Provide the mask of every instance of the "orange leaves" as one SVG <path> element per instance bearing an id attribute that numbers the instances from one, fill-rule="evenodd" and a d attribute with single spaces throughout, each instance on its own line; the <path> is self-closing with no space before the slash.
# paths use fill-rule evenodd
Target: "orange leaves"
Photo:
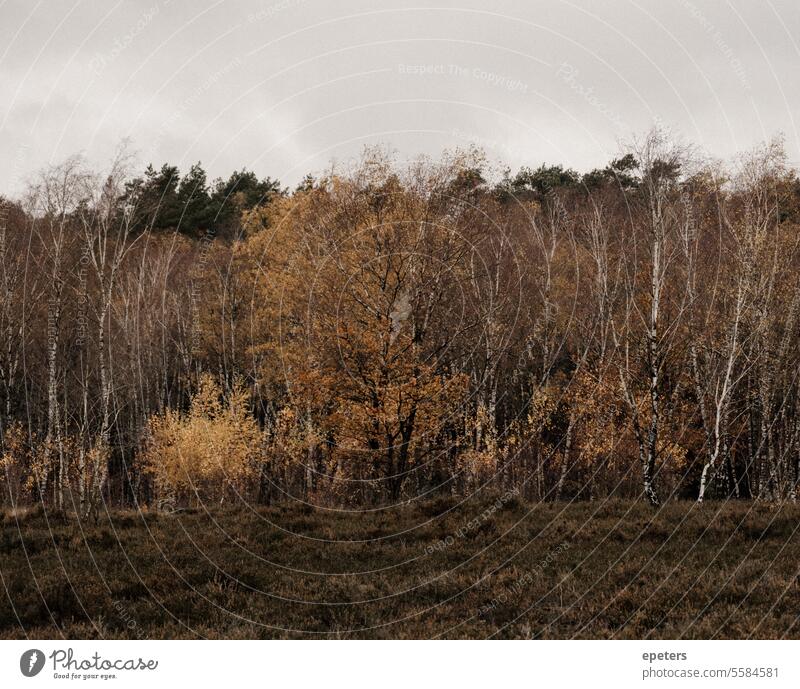
<path id="1" fill-rule="evenodd" d="M 248 225 L 265 227 L 248 240 L 256 283 L 258 351 L 277 358 L 274 366 L 265 366 L 264 378 L 284 373 L 289 405 L 309 424 L 330 434 L 336 465 L 348 474 L 347 462 L 368 460 L 380 474 L 392 472 L 393 461 L 411 467 L 427 443 L 431 445 L 466 392 L 466 375 L 454 372 L 441 355 L 455 326 L 444 318 L 456 291 L 456 277 L 467 272 L 450 219 L 432 216 L 433 210 L 423 188 L 403 185 L 385 163 L 375 159 L 352 178 L 333 177 L 327 185 L 299 194 L 276 209 L 249 216 Z"/>

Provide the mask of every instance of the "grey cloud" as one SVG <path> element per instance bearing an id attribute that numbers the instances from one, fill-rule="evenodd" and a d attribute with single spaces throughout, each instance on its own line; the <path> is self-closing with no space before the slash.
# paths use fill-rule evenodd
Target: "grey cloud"
<path id="1" fill-rule="evenodd" d="M 17 194 L 33 169 L 81 150 L 98 163 L 107 160 L 120 138 L 131 137 L 144 162 L 174 162 L 184 168 L 200 158 L 213 177 L 244 165 L 292 184 L 309 171 L 356 156 L 366 143 L 387 143 L 404 155 L 433 154 L 474 140 L 492 157 L 512 165 L 560 161 L 582 170 L 603 163 L 618 150 L 618 138 L 648 128 L 656 117 L 717 156 L 724 157 L 782 130 L 791 160 L 800 161 L 800 140 L 795 120 L 800 94 L 793 84 L 799 57 L 800 10 L 794 1 L 718 3 L 710 0 L 570 2 L 506 0 L 441 3 L 439 9 L 414 9 L 411 2 L 288 0 L 211 1 L 123 0 L 119 2 L 47 3 L 7 2 L 0 6 L 0 89 L 0 149 L 11 164 L 0 167 L 0 190 Z"/>

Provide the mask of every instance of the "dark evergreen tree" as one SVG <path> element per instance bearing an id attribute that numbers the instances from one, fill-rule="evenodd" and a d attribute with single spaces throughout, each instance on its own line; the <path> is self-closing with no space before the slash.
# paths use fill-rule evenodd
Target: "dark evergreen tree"
<path id="1" fill-rule="evenodd" d="M 243 169 L 233 173 L 227 180 L 217 179 L 210 196 L 210 209 L 213 223 L 217 230 L 217 234 L 222 237 L 234 237 L 238 235 L 240 230 L 240 220 L 242 212 L 267 204 L 277 195 L 283 194 L 279 182 L 268 177 L 260 181 L 254 172 Z"/>
<path id="2" fill-rule="evenodd" d="M 196 237 L 213 230 L 213 213 L 208 190 L 207 175 L 200 162 L 194 164 L 180 181 L 177 191 L 177 199 L 179 215 L 177 219 L 176 226 L 181 233 Z"/>

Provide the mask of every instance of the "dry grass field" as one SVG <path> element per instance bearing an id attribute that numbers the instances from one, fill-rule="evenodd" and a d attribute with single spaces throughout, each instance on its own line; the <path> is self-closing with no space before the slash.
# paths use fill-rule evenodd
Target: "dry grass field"
<path id="1" fill-rule="evenodd" d="M 92 524 L 37 510 L 3 515 L 0 554 L 3 593 L 0 602 L 0 638 L 19 638 L 665 638 L 800 638 L 800 537 L 800 507 L 793 505 L 671 502 L 657 512 L 641 503 L 618 501 L 528 505 L 507 496 L 472 499 L 463 504 L 447 499 L 383 511 L 349 513 L 300 506 L 183 511 L 175 514 L 115 512 Z"/>

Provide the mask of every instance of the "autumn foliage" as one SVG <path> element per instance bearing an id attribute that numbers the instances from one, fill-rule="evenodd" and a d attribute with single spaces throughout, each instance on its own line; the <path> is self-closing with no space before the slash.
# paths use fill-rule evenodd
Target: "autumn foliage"
<path id="1" fill-rule="evenodd" d="M 338 505 L 364 505 L 498 489 L 532 500 L 645 496 L 653 505 L 671 497 L 797 499 L 800 462 L 798 229 L 800 182 L 775 141 L 723 165 L 706 160 L 655 130 L 606 167 L 583 175 L 555 166 L 499 174 L 475 151 L 399 165 L 377 150 L 350 167 L 306 180 L 291 194 L 247 172 L 241 193 L 234 178 L 209 190 L 199 166 L 177 187 L 170 167 L 133 180 L 119 161 L 109 175 L 94 175 L 77 159 L 43 172 L 22 202 L 3 202 L 0 250 L 0 418 L 4 500 L 14 505 L 40 500 L 89 512 L 103 503 L 178 507 L 196 503 L 302 501 Z M 165 185 L 183 192 L 196 227 L 170 226 L 176 208 L 159 208 L 157 191 Z"/>
<path id="2" fill-rule="evenodd" d="M 163 416 L 153 416 L 149 422 L 147 446 L 143 462 L 146 472 L 153 477 L 155 493 L 160 500 L 174 504 L 181 499 L 192 500 L 196 495 L 223 502 L 227 495 L 245 495 L 258 473 L 260 433 L 248 407 L 248 394 L 239 381 L 235 381 L 230 392 L 224 398 L 219 385 L 210 375 L 202 375 L 186 413 L 168 409 Z"/>

